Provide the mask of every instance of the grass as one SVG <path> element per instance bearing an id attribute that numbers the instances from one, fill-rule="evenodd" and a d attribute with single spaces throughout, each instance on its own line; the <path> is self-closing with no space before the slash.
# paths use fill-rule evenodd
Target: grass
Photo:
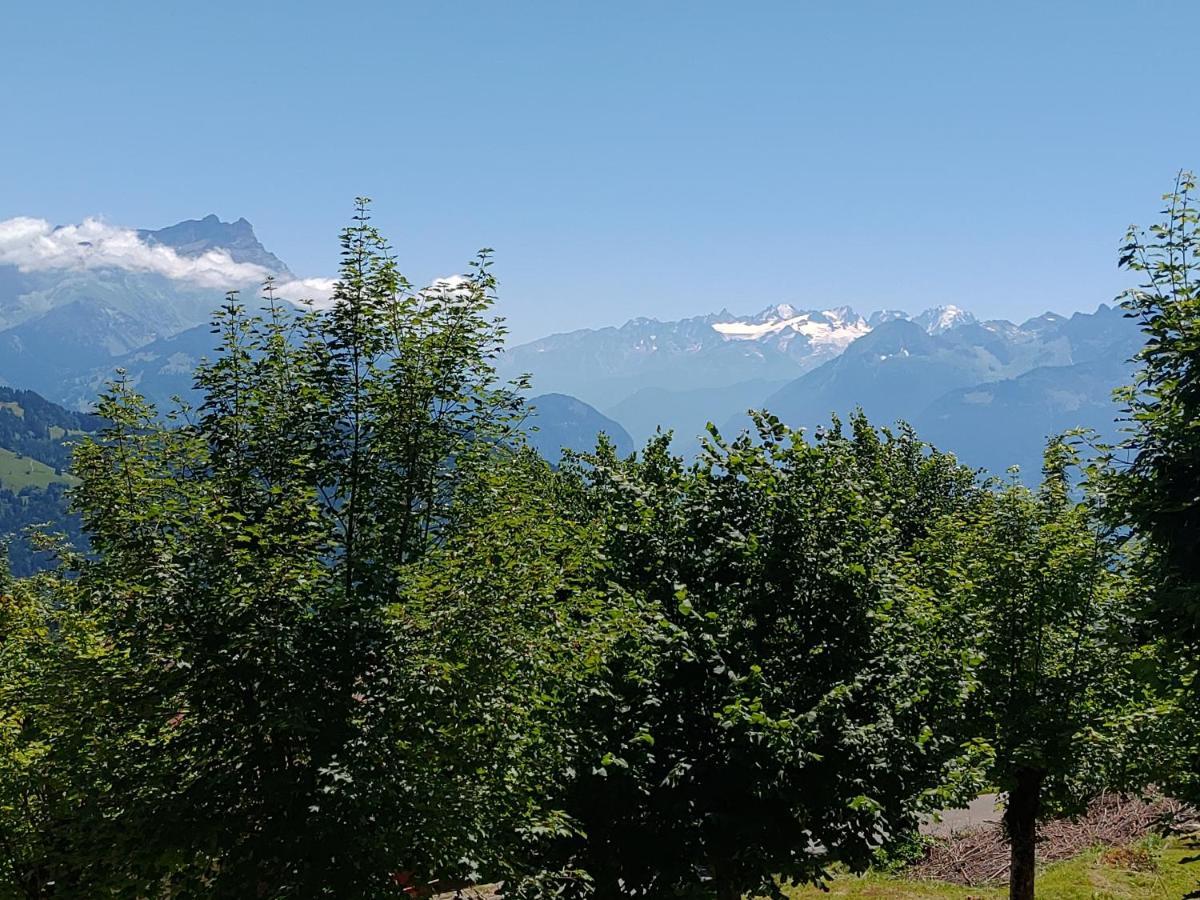
<path id="1" fill-rule="evenodd" d="M 1037 895 L 1040 900 L 1123 900 L 1135 898 L 1150 900 L 1178 900 L 1200 887 L 1200 847 L 1175 842 L 1161 843 L 1149 840 L 1138 847 L 1149 851 L 1153 871 L 1134 871 L 1119 865 L 1120 855 L 1098 849 L 1067 861 L 1048 866 L 1038 874 Z M 898 876 L 870 874 L 861 877 L 841 876 L 830 883 L 828 893 L 812 888 L 790 889 L 792 900 L 817 900 L 821 898 L 846 898 L 852 900 L 1000 900 L 1007 897 L 1007 886 L 971 887 L 908 880 Z"/>
<path id="2" fill-rule="evenodd" d="M 16 492 L 30 486 L 44 488 L 53 483 L 69 484 L 73 481 L 69 476 L 58 475 L 52 467 L 26 456 L 20 456 L 10 450 L 0 449 L 0 487 Z"/>

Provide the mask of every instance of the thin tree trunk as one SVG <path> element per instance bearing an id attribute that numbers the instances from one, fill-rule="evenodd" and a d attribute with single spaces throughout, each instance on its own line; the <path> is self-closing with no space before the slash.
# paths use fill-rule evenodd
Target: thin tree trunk
<path id="1" fill-rule="evenodd" d="M 1003 823 L 1011 847 L 1011 859 L 1009 889 L 1009 900 L 1034 900 L 1035 894 L 1036 838 L 1037 821 L 1040 810 L 1040 795 L 1045 773 L 1041 770 L 1022 768 L 1016 774 L 1016 783 L 1009 795 Z"/>
<path id="2" fill-rule="evenodd" d="M 717 896 L 718 900 L 741 900 L 742 895 L 735 882 L 717 877 L 716 882 Z"/>
<path id="3" fill-rule="evenodd" d="M 711 863 L 712 867 L 713 886 L 717 900 L 741 900 L 742 894 L 738 887 L 733 864 L 725 860 Z"/>

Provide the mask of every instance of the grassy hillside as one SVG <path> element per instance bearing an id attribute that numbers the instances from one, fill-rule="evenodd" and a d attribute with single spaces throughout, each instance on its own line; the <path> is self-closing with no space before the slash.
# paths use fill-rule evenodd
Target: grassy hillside
<path id="1" fill-rule="evenodd" d="M 53 483 L 67 484 L 72 482 L 71 476 L 59 475 L 52 467 L 30 457 L 18 454 L 12 451 L 0 448 L 0 487 L 16 493 L 28 487 L 46 488 Z"/>
<path id="2" fill-rule="evenodd" d="M 70 465 L 71 445 L 75 438 L 99 429 L 104 424 L 97 416 L 70 411 L 49 401 L 34 392 L 0 386 L 0 448 L 38 460 L 53 468 L 64 470 Z"/>

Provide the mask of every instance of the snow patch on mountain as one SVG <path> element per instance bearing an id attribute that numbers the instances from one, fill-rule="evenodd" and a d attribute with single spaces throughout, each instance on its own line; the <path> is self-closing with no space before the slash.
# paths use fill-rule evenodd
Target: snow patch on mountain
<path id="1" fill-rule="evenodd" d="M 956 306 L 952 305 L 937 306 L 923 312 L 912 321 L 924 328 L 928 334 L 940 334 L 953 328 L 963 325 L 976 323 L 977 319 L 974 315 Z"/>
<path id="2" fill-rule="evenodd" d="M 803 335 L 814 349 L 840 351 L 853 341 L 869 332 L 871 328 L 866 321 L 847 307 L 818 311 L 799 311 L 789 304 L 778 304 L 747 320 L 716 321 L 711 324 L 711 328 L 727 340 L 760 340 L 774 335 L 785 340 L 796 335 Z"/>
<path id="3" fill-rule="evenodd" d="M 709 327 L 727 341 L 759 341 L 770 339 L 784 345 L 797 336 L 807 337 L 809 348 L 818 353 L 837 353 L 881 324 L 895 320 L 910 320 L 932 335 L 938 335 L 958 327 L 978 323 L 976 316 L 954 305 L 935 306 L 914 317 L 899 310 L 881 310 L 866 318 L 845 306 L 822 310 L 801 310 L 789 304 L 779 304 L 767 308 L 755 316 L 740 319 L 723 311 Z"/>

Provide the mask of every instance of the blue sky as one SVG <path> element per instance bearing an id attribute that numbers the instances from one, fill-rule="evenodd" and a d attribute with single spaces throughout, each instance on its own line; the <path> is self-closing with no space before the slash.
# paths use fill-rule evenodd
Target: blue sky
<path id="1" fill-rule="evenodd" d="M 643 315 L 671 318 L 717 310 L 752 311 L 773 303 L 919 309 L 950 301 L 990 318 L 1095 308 L 1129 281 L 1115 269 L 1115 249 L 1128 223 L 1150 221 L 1177 168 L 1200 166 L 1192 43 L 1200 23 L 1200 4 L 1179 2 L 941 3 L 860 2 L 790 3 L 553 2 L 171 3 L 114 1 L 7 4 L 0 33 L 0 218 L 25 214 L 67 224 L 97 213 L 115 224 L 153 228 L 209 213 L 252 220 L 262 240 L 303 276 L 333 273 L 337 234 L 357 193 L 375 197 L 377 217 L 414 280 L 459 271 L 478 246 L 496 247 L 504 310 L 518 339 Z"/>

